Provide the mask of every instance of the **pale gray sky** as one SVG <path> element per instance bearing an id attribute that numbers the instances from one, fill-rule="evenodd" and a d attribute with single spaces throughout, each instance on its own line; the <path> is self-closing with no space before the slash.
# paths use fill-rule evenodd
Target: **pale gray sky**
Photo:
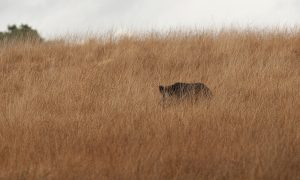
<path id="1" fill-rule="evenodd" d="M 28 24 L 39 31 L 43 37 L 50 37 L 62 35 L 67 33 L 76 34 L 84 34 L 88 32 L 99 33 L 113 29 L 120 32 L 124 29 L 135 30 L 168 29 L 177 27 L 192 28 L 205 28 L 229 26 L 253 26 L 257 27 L 274 26 L 300 26 L 300 0 L 71 0 L 0 0 L 0 31 L 5 31 L 8 24 L 19 24 L 23 23 Z"/>

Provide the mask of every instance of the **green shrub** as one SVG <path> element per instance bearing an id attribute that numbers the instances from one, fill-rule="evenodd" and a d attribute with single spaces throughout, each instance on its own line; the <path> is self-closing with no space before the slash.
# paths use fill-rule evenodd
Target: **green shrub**
<path id="1" fill-rule="evenodd" d="M 38 30 L 33 29 L 29 26 L 25 24 L 21 24 L 19 27 L 15 25 L 9 25 L 6 32 L 0 32 L 0 41 L 4 41 L 19 40 L 35 40 L 40 41 L 44 40 L 42 39 L 37 31 Z"/>

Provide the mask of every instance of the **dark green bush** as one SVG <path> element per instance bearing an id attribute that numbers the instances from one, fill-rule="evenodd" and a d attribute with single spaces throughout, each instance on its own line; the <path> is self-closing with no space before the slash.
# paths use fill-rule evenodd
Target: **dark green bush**
<path id="1" fill-rule="evenodd" d="M 19 27 L 15 25 L 9 25 L 6 32 L 0 32 L 0 41 L 4 41 L 19 40 L 28 40 L 41 41 L 43 40 L 37 31 L 38 30 L 33 29 L 29 26 L 26 24 L 21 24 Z"/>

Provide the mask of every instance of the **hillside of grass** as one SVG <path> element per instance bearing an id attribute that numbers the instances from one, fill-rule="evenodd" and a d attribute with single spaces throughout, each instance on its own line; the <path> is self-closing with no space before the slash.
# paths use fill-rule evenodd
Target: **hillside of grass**
<path id="1" fill-rule="evenodd" d="M 117 37 L 104 36 L 78 43 L 62 39 L 43 42 L 0 42 L 0 179 L 300 179 L 300 33 L 285 31 L 251 31 L 225 30 L 217 33 L 209 32 L 173 32 L 163 35 L 155 33 Z M 176 82 L 203 82 L 213 91 L 213 100 L 194 103 L 185 102 L 175 103 L 167 107 L 162 106 L 158 85 L 171 85 Z"/>

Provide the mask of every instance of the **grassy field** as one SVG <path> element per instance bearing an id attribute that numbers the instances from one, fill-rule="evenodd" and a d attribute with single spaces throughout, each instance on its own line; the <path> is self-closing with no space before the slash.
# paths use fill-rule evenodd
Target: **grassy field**
<path id="1" fill-rule="evenodd" d="M 0 43 L 0 179 L 300 179 L 300 33 L 285 31 L 224 30 L 217 33 L 209 32 L 172 32 L 164 35 L 152 33 L 142 35 L 115 37 L 109 35 L 79 43 L 62 40 L 41 43 L 33 42 L 12 42 Z M 158 89 L 158 85 L 168 85 L 177 82 L 204 82 L 212 91 L 215 97 L 210 101 L 194 103 L 184 102 L 163 108 L 160 104 L 161 96 Z"/>

